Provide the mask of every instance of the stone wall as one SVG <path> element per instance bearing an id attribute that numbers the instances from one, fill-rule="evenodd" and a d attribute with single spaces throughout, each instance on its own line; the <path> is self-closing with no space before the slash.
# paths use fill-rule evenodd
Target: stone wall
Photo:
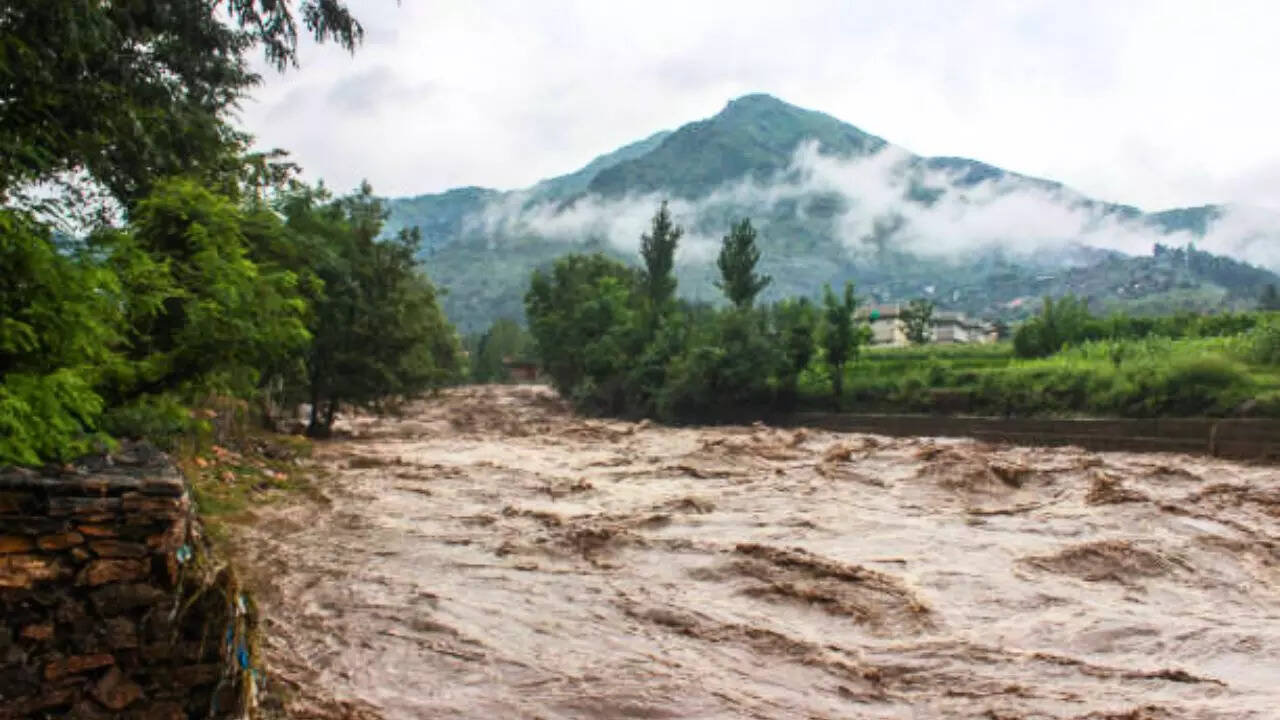
<path id="1" fill-rule="evenodd" d="M 244 678 L 252 676 L 247 646 L 253 620 L 230 572 L 212 567 L 183 479 L 164 455 L 143 444 L 54 474 L 12 469 L 0 472 L 0 719 L 34 717 L 136 718 L 200 718 L 238 715 L 243 711 Z"/>
<path id="2" fill-rule="evenodd" d="M 967 417 L 932 415 L 870 415 L 849 413 L 800 412 L 775 420 L 780 424 L 821 428 L 835 431 L 871 433 L 895 436 L 936 436 L 969 437 L 990 442 L 1024 445 L 1075 445 L 1099 451 L 1172 452 L 1210 455 L 1232 459 L 1280 462 L 1280 421 L 1267 419 L 1158 418 L 1150 419 L 1058 419 Z"/>

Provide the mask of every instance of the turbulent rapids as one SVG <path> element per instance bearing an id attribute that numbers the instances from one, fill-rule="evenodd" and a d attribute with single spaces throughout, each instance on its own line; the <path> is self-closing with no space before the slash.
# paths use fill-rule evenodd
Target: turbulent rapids
<path id="1" fill-rule="evenodd" d="M 961 440 L 903 439 L 762 427 L 674 428 L 577 418 L 543 387 L 486 387 L 457 390 L 414 407 L 399 418 L 357 418 L 346 425 L 347 437 L 317 447 L 314 496 L 261 509 L 233 534 L 267 616 L 267 660 L 298 716 L 410 718 L 934 718 L 1273 718 L 1280 707 L 1280 471 L 1195 457 L 999 447 Z"/>

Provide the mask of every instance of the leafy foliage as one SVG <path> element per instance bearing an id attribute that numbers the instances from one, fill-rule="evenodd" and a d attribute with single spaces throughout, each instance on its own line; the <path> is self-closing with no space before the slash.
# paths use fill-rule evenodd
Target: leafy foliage
<path id="1" fill-rule="evenodd" d="M 299 352 L 309 339 L 304 323 L 305 303 L 297 291 L 297 277 L 290 271 L 265 269 L 252 259 L 245 231 L 246 217 L 236 205 L 189 180 L 171 180 L 158 184 L 155 191 L 137 205 L 130 233 L 116 237 L 116 243 L 132 243 L 158 266 L 128 292 L 133 298 L 162 297 L 158 302 L 135 303 L 129 335 L 129 356 L 139 366 L 138 386 L 130 391 L 153 393 L 170 391 L 205 392 L 247 395 L 259 382 L 258 368 L 275 365 L 282 357 Z M 263 232 L 278 234 L 284 229 L 274 218 Z M 119 244 L 113 250 L 124 253 Z"/>
<path id="2" fill-rule="evenodd" d="M 749 294 L 738 295 L 739 304 L 722 310 L 702 305 L 674 304 L 659 298 L 668 310 L 655 316 L 652 278 L 658 278 L 666 264 L 660 253 L 650 253 L 655 271 L 637 273 L 621 262 L 599 255 L 568 255 L 555 262 L 550 272 L 535 271 L 525 300 L 538 358 L 559 392 L 587 411 L 666 417 L 670 419 L 705 417 L 744 407 L 760 411 L 775 407 L 788 407 L 794 402 L 798 380 L 815 355 L 816 309 L 806 300 L 789 301 L 772 308 L 752 308 Z M 760 286 L 760 278 L 754 274 L 755 251 L 749 221 L 736 224 L 735 231 L 742 243 L 726 238 L 727 255 L 738 259 L 725 262 L 737 288 L 741 279 Z M 846 358 L 866 335 L 853 327 L 851 287 L 847 289 Z M 645 238 L 676 237 L 663 206 L 654 220 L 654 232 Z M 659 289 L 675 287 L 657 282 Z"/>
<path id="3" fill-rule="evenodd" d="M 1280 294 L 1275 283 L 1268 283 L 1263 289 L 1259 297 L 1258 307 L 1260 310 L 1273 311 L 1280 310 Z"/>
<path id="4" fill-rule="evenodd" d="M 122 361 L 113 348 L 119 345 L 123 334 L 112 305 L 120 290 L 118 278 L 89 257 L 63 254 L 56 249 L 48 229 L 23 212 L 0 210 L 0 292 L 0 441 L 0 463 L 35 464 L 43 460 L 62 460 L 89 449 L 104 402 L 96 387 L 104 373 Z"/>
<path id="5" fill-rule="evenodd" d="M 923 299 L 914 299 L 899 313 L 905 327 L 905 334 L 909 342 L 916 345 L 921 345 L 930 341 L 932 334 L 932 319 L 935 307 L 934 302 Z"/>
<path id="6" fill-rule="evenodd" d="M 253 398 L 265 407 L 308 395 L 323 412 L 311 430 L 328 432 L 339 403 L 368 404 L 438 386 L 456 375 L 458 341 L 416 259 L 421 247 L 416 229 L 378 242 L 386 212 L 367 185 L 351 196 L 330 202 L 324 189 L 285 185 L 293 169 L 280 152 L 248 153 L 249 137 L 231 126 L 231 112 L 257 79 L 246 57 L 257 46 L 278 70 L 295 63 L 300 27 L 318 41 L 334 40 L 350 51 L 364 34 L 341 0 L 231 0 L 224 2 L 81 2 L 77 0 L 17 0 L 0 11 L 0 203 L 0 405 L 0 462 L 30 464 L 66 459 L 107 438 L 101 433 L 167 435 L 191 427 L 193 403 L 245 409 Z M 106 212 L 71 211 L 89 224 L 84 237 L 54 236 L 46 225 L 12 207 L 33 206 L 47 218 L 87 202 L 102 203 Z M 60 184 L 65 193 L 51 201 L 38 198 Z"/>
<path id="7" fill-rule="evenodd" d="M 758 295 L 771 281 L 770 276 L 757 274 L 755 270 L 760 258 L 760 251 L 756 244 L 757 235 L 748 218 L 732 226 L 729 235 L 724 237 L 717 263 L 722 278 L 716 284 L 733 304 L 740 309 L 750 307 Z"/>
<path id="8" fill-rule="evenodd" d="M 306 383 L 312 410 L 308 433 L 314 436 L 328 436 L 341 403 L 367 407 L 391 397 L 410 395 L 443 385 L 456 377 L 460 347 L 455 333 L 441 311 L 433 284 L 420 272 L 417 254 L 420 238 L 416 231 L 403 230 L 394 238 L 378 241 L 386 209 L 366 182 L 356 193 L 327 203 L 325 193 L 302 188 L 282 201 L 286 231 L 298 247 L 310 248 L 311 271 L 324 288 L 314 295 L 309 326 L 313 339 L 305 355 Z"/>
<path id="9" fill-rule="evenodd" d="M 488 330 L 467 343 L 470 354 L 469 371 L 470 380 L 477 383 L 506 382 L 511 379 L 505 364 L 507 359 L 526 360 L 531 358 L 533 339 L 527 330 L 510 318 L 501 318 L 493 323 Z"/>
<path id="10" fill-rule="evenodd" d="M 829 285 L 824 287 L 823 300 L 823 323 L 820 337 L 824 361 L 830 370 L 833 381 L 833 399 L 838 408 L 843 398 L 844 367 L 849 360 L 856 357 L 860 346 L 868 341 L 869 329 L 864 326 L 855 326 L 854 314 L 859 303 L 854 294 L 854 285 L 846 282 L 842 298 L 837 299 Z"/>
<path id="11" fill-rule="evenodd" d="M 1214 337 L 1240 334 L 1254 327 L 1263 315 L 1256 313 L 1231 313 L 1207 314 L 1186 312 L 1159 316 L 1138 316 L 1116 313 L 1103 317 L 1094 315 L 1085 301 L 1069 295 L 1056 300 L 1046 297 L 1039 315 L 1020 326 L 1014 335 L 1014 349 L 1020 357 L 1047 357 L 1066 347 L 1103 339 L 1116 340 L 1156 337 L 1175 338 Z"/>
<path id="12" fill-rule="evenodd" d="M 673 273 L 675 251 L 684 229 L 674 224 L 665 200 L 652 219 L 650 232 L 641 235 L 641 255 L 644 265 L 641 278 L 650 311 L 655 317 L 663 314 L 670 305 L 676 289 L 676 281 Z"/>
<path id="13" fill-rule="evenodd" d="M 779 404 L 787 409 L 794 405 L 799 378 L 809 366 L 815 354 L 815 336 L 818 318 L 816 310 L 808 298 L 782 300 L 774 309 L 774 319 L 782 354 L 778 383 Z"/>
<path id="14" fill-rule="evenodd" d="M 649 297 L 641 275 L 618 260 L 598 255 L 565 255 L 547 272 L 535 272 L 525 301 L 537 357 L 561 394 L 587 412 L 657 417 L 669 420 L 736 419 L 822 404 L 876 411 L 971 412 L 1013 415 L 1094 414 L 1138 417 L 1280 413 L 1280 374 L 1276 374 L 1280 322 L 1263 313 L 1185 314 L 1154 318 L 1093 315 L 1084 301 L 1071 297 L 1046 300 L 1040 315 L 1021 328 L 1016 343 L 861 350 L 869 340 L 869 328 L 855 319 L 859 301 L 850 283 L 839 296 L 827 285 L 821 307 L 802 297 L 760 307 L 673 303 L 652 332 L 649 328 Z"/>
<path id="15" fill-rule="evenodd" d="M 1272 316 L 1265 321 L 1257 324 L 1245 337 L 1246 357 L 1251 361 L 1262 365 L 1280 368 L 1280 316 Z"/>
<path id="16" fill-rule="evenodd" d="M 248 67 L 246 56 L 253 47 L 262 46 L 269 61 L 279 67 L 295 61 L 298 25 L 291 0 L 232 0 L 228 2 L 84 2 L 80 0 L 14 0 L 5 4 L 0 32 L 0 198 L 19 183 L 41 181 L 57 173 L 83 170 L 126 206 L 148 194 L 155 180 L 176 174 L 198 175 L 211 180 L 239 174 L 248 137 L 231 126 L 230 114 L 246 91 L 260 80 Z M 340 0 L 304 0 L 295 6 L 304 26 L 316 40 L 332 39 L 351 50 L 361 41 L 363 30 Z"/>
<path id="17" fill-rule="evenodd" d="M 525 301 L 530 327 L 543 368 L 561 394 L 614 406 L 621 403 L 621 386 L 629 362 L 640 348 L 637 320 L 641 308 L 637 290 L 640 280 L 636 272 L 620 262 L 596 255 L 568 255 L 556 261 L 549 273 L 538 271 L 533 274 Z"/>

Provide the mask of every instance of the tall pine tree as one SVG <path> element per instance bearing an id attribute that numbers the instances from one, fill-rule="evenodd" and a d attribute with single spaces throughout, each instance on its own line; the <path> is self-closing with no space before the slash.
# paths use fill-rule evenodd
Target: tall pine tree
<path id="1" fill-rule="evenodd" d="M 760 258 L 760 251 L 756 244 L 757 233 L 748 219 L 732 225 L 729 235 L 724 237 L 717 263 L 722 279 L 715 284 L 737 308 L 749 308 L 761 290 L 770 284 L 771 276 L 757 274 L 755 270 Z"/>
<path id="2" fill-rule="evenodd" d="M 825 352 L 825 361 L 832 375 L 834 403 L 839 410 L 843 395 L 844 368 L 849 360 L 856 356 L 859 345 L 866 340 L 865 328 L 855 327 L 854 315 L 858 302 L 854 294 L 854 285 L 850 282 L 846 282 L 842 298 L 838 300 L 829 285 L 824 286 L 823 311 L 824 326 L 822 336 L 822 346 Z"/>
<path id="3" fill-rule="evenodd" d="M 641 252 L 645 267 L 642 273 L 641 282 L 652 316 L 655 320 L 665 313 L 674 297 L 676 286 L 674 274 L 674 257 L 679 240 L 683 233 L 683 228 L 674 224 L 669 211 L 667 202 L 663 201 L 659 209 L 652 219 L 650 232 L 641 235 Z"/>

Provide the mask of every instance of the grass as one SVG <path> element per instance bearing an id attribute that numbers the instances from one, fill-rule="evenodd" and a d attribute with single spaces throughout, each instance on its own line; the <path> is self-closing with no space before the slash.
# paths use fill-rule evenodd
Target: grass
<path id="1" fill-rule="evenodd" d="M 180 441 L 174 454 L 178 465 L 190 484 L 196 507 L 211 537 L 218 540 L 226 536 L 222 523 L 242 519 L 246 511 L 254 506 L 274 502 L 292 493 L 313 491 L 309 477 L 313 470 L 301 468 L 299 460 L 310 455 L 312 445 L 304 438 L 261 430 L 246 430 L 225 445 L 213 442 L 206 436 L 189 435 Z"/>
<path id="2" fill-rule="evenodd" d="M 1009 343 L 980 346 L 931 346 L 869 350 L 847 368 L 845 409 L 862 411 L 985 414 L 1028 416 L 1105 416 L 1134 417 L 1248 414 L 1280 418 L 1280 365 L 1257 361 L 1248 336 L 1172 339 L 1153 337 L 1136 340 L 1088 342 L 1042 359 L 1017 359 Z M 806 406 L 830 408 L 830 378 L 811 372 L 802 377 L 801 395 Z"/>

